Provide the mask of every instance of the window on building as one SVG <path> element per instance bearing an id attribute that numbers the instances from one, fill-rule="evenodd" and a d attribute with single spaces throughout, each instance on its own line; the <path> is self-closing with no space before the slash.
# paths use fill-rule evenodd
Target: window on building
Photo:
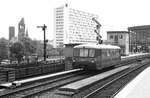
<path id="1" fill-rule="evenodd" d="M 123 35 L 120 35 L 120 39 L 123 39 Z"/>
<path id="2" fill-rule="evenodd" d="M 113 39 L 113 35 L 110 35 L 110 39 Z"/>

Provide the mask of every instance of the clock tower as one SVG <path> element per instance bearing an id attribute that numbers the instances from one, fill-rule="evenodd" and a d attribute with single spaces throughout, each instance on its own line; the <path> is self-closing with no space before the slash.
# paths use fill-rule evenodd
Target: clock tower
<path id="1" fill-rule="evenodd" d="M 18 39 L 20 42 L 23 38 L 24 36 L 25 38 L 25 27 L 24 18 L 22 18 L 18 25 Z"/>

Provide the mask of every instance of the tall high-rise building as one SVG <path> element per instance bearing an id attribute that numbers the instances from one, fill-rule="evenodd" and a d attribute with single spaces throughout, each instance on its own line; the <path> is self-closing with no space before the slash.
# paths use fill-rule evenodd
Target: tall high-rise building
<path id="1" fill-rule="evenodd" d="M 21 41 L 24 36 L 25 38 L 25 27 L 24 18 L 22 18 L 18 25 L 18 40 Z"/>
<path id="2" fill-rule="evenodd" d="M 15 38 L 15 27 L 13 26 L 9 26 L 9 40 L 11 40 L 14 36 Z"/>
<path id="3" fill-rule="evenodd" d="M 69 8 L 68 4 L 66 4 L 62 6 L 54 9 L 54 47 L 63 47 L 64 44 L 74 44 L 91 43 L 96 43 L 96 36 L 97 36 L 95 32 L 94 31 L 96 28 L 96 24 L 93 20 L 92 22 L 92 18 L 98 19 L 98 15 L 97 15 L 90 13 L 77 10 L 70 8 Z"/>

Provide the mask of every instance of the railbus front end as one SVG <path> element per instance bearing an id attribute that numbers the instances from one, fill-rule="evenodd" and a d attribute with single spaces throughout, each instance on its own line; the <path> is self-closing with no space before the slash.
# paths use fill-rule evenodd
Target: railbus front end
<path id="1" fill-rule="evenodd" d="M 85 44 L 87 45 L 79 45 L 74 47 L 73 58 L 73 68 L 81 68 L 91 70 L 98 70 L 108 67 L 112 66 L 120 62 L 121 58 L 120 52 L 120 48 L 116 46 L 100 44 L 100 45 L 93 44 L 91 45 Z"/>
<path id="2" fill-rule="evenodd" d="M 74 68 L 78 68 L 91 69 L 95 69 L 96 63 L 96 50 L 95 49 L 81 48 L 74 48 L 73 65 Z"/>

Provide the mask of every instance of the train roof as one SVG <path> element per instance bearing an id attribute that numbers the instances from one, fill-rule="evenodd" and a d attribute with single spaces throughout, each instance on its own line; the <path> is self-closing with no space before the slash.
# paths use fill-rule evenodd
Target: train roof
<path id="1" fill-rule="evenodd" d="M 86 48 L 99 49 L 120 49 L 120 47 L 112 45 L 100 44 L 81 44 L 83 45 L 78 45 L 73 48 Z"/>

